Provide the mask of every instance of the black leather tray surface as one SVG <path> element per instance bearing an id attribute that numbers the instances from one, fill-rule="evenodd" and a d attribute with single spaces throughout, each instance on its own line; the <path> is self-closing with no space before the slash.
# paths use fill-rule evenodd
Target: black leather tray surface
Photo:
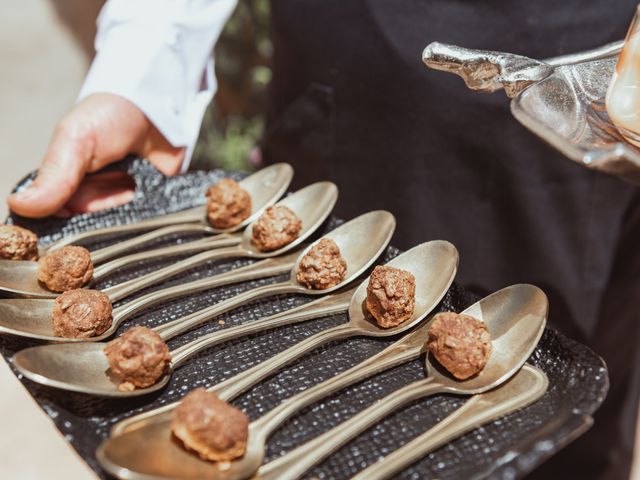
<path id="1" fill-rule="evenodd" d="M 436 451 L 398 476 L 404 479 L 514 478 L 523 476 L 590 426 L 592 414 L 604 399 L 608 384 L 607 371 L 601 359 L 587 348 L 548 328 L 529 362 L 546 371 L 550 381 L 549 390 L 537 403 L 474 431 Z M 108 477 L 95 460 L 94 451 L 114 423 L 129 416 L 178 400 L 195 387 L 213 385 L 272 356 L 316 332 L 346 321 L 346 315 L 337 315 L 270 331 L 215 347 L 202 353 L 178 369 L 165 389 L 147 397 L 123 400 L 103 399 L 44 388 L 21 378 L 29 391 L 74 448 L 102 478 Z M 13 217 L 9 220 L 36 231 L 44 242 L 53 241 L 66 234 L 145 218 L 184 209 L 204 202 L 203 194 L 207 186 L 225 176 L 240 178 L 241 174 L 218 171 L 192 173 L 167 179 L 144 160 L 133 159 L 121 164 L 137 182 L 137 192 L 133 201 L 125 206 L 94 214 L 80 215 L 67 220 L 51 219 L 36 221 Z M 345 479 L 426 430 L 464 403 L 464 398 L 442 395 L 411 404 L 360 436 L 309 472 L 306 478 Z M 266 461 L 271 460 L 332 427 L 403 385 L 424 376 L 423 359 L 403 365 L 358 384 L 308 408 L 291 419 L 270 438 Z M 385 348 L 396 339 L 355 338 L 330 344 L 312 352 L 232 402 L 254 419 L 277 405 L 285 398 L 341 372 Z M 123 325 L 118 333 L 135 324 L 154 326 L 192 312 L 256 286 L 280 280 L 273 278 L 225 287 L 179 299 L 146 311 Z M 308 298 L 293 295 L 276 297 L 255 302 L 224 315 L 223 322 L 214 321 L 169 342 L 172 349 L 203 334 L 254 320 L 308 302 Z M 249 260 L 233 260 L 202 265 L 147 291 L 198 278 L 246 264 Z M 455 284 L 447 294 L 439 309 L 461 310 L 477 299 Z M 158 268 L 167 262 L 155 262 L 119 272 L 97 286 L 104 287 Z M 0 335 L 0 352 L 9 362 L 14 352 L 36 343 Z M 398 251 L 390 247 L 380 261 L 392 258 Z M 333 218 L 322 228 L 331 229 L 339 222 Z M 112 239 L 88 246 L 92 248 L 112 243 Z M 177 242 L 185 239 L 169 238 L 164 242 Z"/>

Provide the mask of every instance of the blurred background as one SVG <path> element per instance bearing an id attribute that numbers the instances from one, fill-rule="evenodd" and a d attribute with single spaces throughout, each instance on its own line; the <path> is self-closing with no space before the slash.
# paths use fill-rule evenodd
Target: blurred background
<path id="1" fill-rule="evenodd" d="M 94 54 L 93 42 L 96 30 L 95 21 L 105 0 L 22 0 L 18 2 L 0 1 L 0 64 L 2 68 L 0 79 L 0 156 L 4 173 L 0 178 L 0 190 L 5 196 L 18 179 L 39 166 L 55 124 L 73 105 Z M 219 88 L 215 99 L 207 110 L 190 168 L 208 169 L 217 167 L 233 169 L 251 170 L 250 154 L 264 129 L 265 90 L 271 75 L 270 67 L 271 45 L 268 34 L 269 0 L 240 0 L 215 49 Z M 7 212 L 5 202 L 0 202 L 0 214 L 4 217 Z"/>

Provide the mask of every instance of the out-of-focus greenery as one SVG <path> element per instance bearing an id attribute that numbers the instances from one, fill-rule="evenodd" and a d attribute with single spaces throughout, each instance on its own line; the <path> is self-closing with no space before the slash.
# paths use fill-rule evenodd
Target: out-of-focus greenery
<path id="1" fill-rule="evenodd" d="M 266 106 L 266 89 L 271 77 L 270 61 L 272 49 L 268 31 L 269 17 L 269 0 L 240 0 L 237 8 L 227 24 L 214 50 L 218 88 L 215 99 L 206 111 L 199 137 L 194 153 L 191 165 L 192 169 L 209 169 L 218 167 L 228 169 L 251 170 L 255 167 L 249 162 L 249 154 L 262 135 L 264 128 L 264 114 Z"/>

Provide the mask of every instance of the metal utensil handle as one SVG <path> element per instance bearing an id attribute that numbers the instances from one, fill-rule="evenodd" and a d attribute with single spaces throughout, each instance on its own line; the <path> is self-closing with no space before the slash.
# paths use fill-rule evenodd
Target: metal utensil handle
<path id="1" fill-rule="evenodd" d="M 419 437 L 422 442 L 411 441 L 388 455 L 382 460 L 355 475 L 351 480 L 368 480 L 389 478 L 396 473 L 427 455 L 432 451 L 482 424 L 481 417 L 486 415 L 487 411 L 477 408 L 483 404 L 481 394 L 473 397 L 462 406 Z"/>
<path id="2" fill-rule="evenodd" d="M 284 282 L 275 284 L 261 286 L 241 293 L 231 298 L 168 323 L 159 326 L 153 329 L 166 341 L 170 339 L 241 305 L 260 298 L 273 295 L 291 293 L 292 287 L 291 282 Z"/>
<path id="3" fill-rule="evenodd" d="M 115 309 L 113 313 L 114 322 L 118 324 L 138 313 L 156 304 L 168 301 L 186 294 L 191 294 L 226 285 L 278 275 L 290 271 L 294 264 L 294 259 L 279 257 L 268 259 L 225 272 L 209 277 L 151 292 L 135 299 Z"/>
<path id="4" fill-rule="evenodd" d="M 348 311 L 349 300 L 336 301 L 334 296 L 328 296 L 313 302 L 249 323 L 211 333 L 180 347 L 172 352 L 172 368 L 176 368 L 186 360 L 196 353 L 204 349 L 233 339 L 279 327 Z"/>
<path id="5" fill-rule="evenodd" d="M 164 236 L 176 233 L 189 233 L 212 232 L 212 228 L 202 223 L 188 223 L 184 224 L 173 225 L 154 230 L 145 234 L 140 235 L 91 252 L 91 258 L 94 264 L 100 263 L 115 257 L 119 254 L 127 251 L 132 248 L 139 246 Z"/>
<path id="6" fill-rule="evenodd" d="M 293 480 L 298 478 L 314 465 L 318 463 L 352 439 L 375 424 L 400 407 L 414 400 L 438 393 L 442 390 L 442 385 L 433 381 L 431 377 L 410 384 L 385 397 L 374 404 L 343 423 L 260 468 L 256 477 L 262 480 Z"/>
<path id="7" fill-rule="evenodd" d="M 284 401 L 278 406 L 253 423 L 265 438 L 291 416 L 305 407 L 321 399 L 350 385 L 361 381 L 396 366 L 420 357 L 422 346 L 407 347 L 401 340 L 344 372 L 302 392 Z"/>
<path id="8" fill-rule="evenodd" d="M 534 402 L 542 396 L 548 387 L 548 381 L 545 374 L 535 367 L 525 364 L 520 372 L 516 376 L 530 376 L 539 380 L 535 384 L 518 387 L 514 387 L 514 383 L 508 383 L 493 390 L 473 397 L 461 407 L 431 428 L 414 439 L 388 455 L 382 460 L 370 466 L 353 477 L 352 480 L 380 480 L 389 478 L 398 472 L 425 457 L 431 452 L 474 429 L 509 414 Z"/>
<path id="9" fill-rule="evenodd" d="M 359 333 L 359 330 L 347 323 L 320 332 L 304 340 L 275 356 L 212 387 L 208 390 L 216 393 L 221 399 L 229 401 L 261 381 L 276 373 L 279 369 L 297 359 L 311 350 L 330 341 L 346 338 Z"/>
<path id="10" fill-rule="evenodd" d="M 237 235 L 225 234 L 220 234 L 212 237 L 205 238 L 170 246 L 140 252 L 115 259 L 96 268 L 95 268 L 93 277 L 94 281 L 100 280 L 117 270 L 124 267 L 141 261 L 157 259 L 200 252 L 206 250 L 236 245 L 241 242 L 241 237 Z"/>
<path id="11" fill-rule="evenodd" d="M 624 45 L 624 40 L 615 41 L 587 51 L 570 54 L 544 59 L 543 62 L 553 66 L 560 66 L 569 65 L 602 59 L 608 58 L 617 55 L 621 52 Z"/>
<path id="12" fill-rule="evenodd" d="M 132 233 L 150 230 L 176 224 L 199 222 L 203 222 L 205 218 L 205 212 L 204 207 L 200 206 L 182 211 L 122 225 L 102 228 L 85 232 L 69 235 L 51 244 L 47 248 L 47 252 L 52 252 L 64 246 L 79 243 L 83 241 L 96 239 L 101 237 L 123 233 Z"/>
<path id="13" fill-rule="evenodd" d="M 171 265 L 142 276 L 105 289 L 104 291 L 114 303 L 133 293 L 138 291 L 197 266 L 206 261 L 216 260 L 241 256 L 247 252 L 238 246 L 233 246 L 200 253 Z"/>

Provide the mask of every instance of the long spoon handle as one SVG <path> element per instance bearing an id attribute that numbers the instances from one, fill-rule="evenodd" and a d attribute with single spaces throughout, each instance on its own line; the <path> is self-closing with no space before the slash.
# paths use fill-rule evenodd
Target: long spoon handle
<path id="1" fill-rule="evenodd" d="M 293 480 L 298 478 L 308 470 L 355 437 L 380 421 L 400 407 L 418 399 L 441 392 L 443 387 L 430 377 L 410 384 L 385 397 L 374 404 L 343 423 L 273 461 L 262 466 L 258 471 L 256 478 L 263 480 Z"/>
<path id="2" fill-rule="evenodd" d="M 234 246 L 203 252 L 188 258 L 171 265 L 142 276 L 105 289 L 104 291 L 114 303 L 122 299 L 131 294 L 186 271 L 203 263 L 203 262 L 241 256 L 245 255 L 247 251 L 237 246 Z"/>
<path id="3" fill-rule="evenodd" d="M 140 252 L 115 259 L 96 268 L 93 277 L 94 281 L 100 280 L 121 268 L 143 261 L 170 257 L 200 252 L 206 250 L 231 246 L 239 244 L 241 240 L 241 236 L 237 234 L 221 234 L 215 236 L 196 240 L 175 245 L 168 246 Z"/>
<path id="4" fill-rule="evenodd" d="M 312 302 L 253 322 L 211 333 L 180 347 L 172 352 L 172 368 L 176 368 L 193 355 L 202 350 L 221 343 L 255 333 L 263 332 L 267 330 L 296 323 L 300 323 L 311 319 L 347 312 L 353 291 L 351 290 L 346 292 L 334 295 L 328 295 Z"/>
<path id="5" fill-rule="evenodd" d="M 347 323 L 320 332 L 300 342 L 266 361 L 261 363 L 226 380 L 209 389 L 217 394 L 221 399 L 229 401 L 266 378 L 268 378 L 282 368 L 312 350 L 332 340 L 337 340 L 350 337 L 360 333 L 360 330 Z"/>
<path id="6" fill-rule="evenodd" d="M 230 284 L 259 279 L 282 274 L 290 271 L 295 264 L 296 255 L 270 258 L 209 277 L 151 292 L 135 299 L 113 310 L 114 323 L 120 324 L 125 320 L 150 307 L 184 295 L 188 295 Z"/>
<path id="7" fill-rule="evenodd" d="M 98 229 L 66 236 L 48 246 L 47 252 L 51 252 L 67 245 L 79 243 L 83 241 L 92 240 L 106 236 L 124 233 L 132 233 L 146 231 L 171 225 L 186 223 L 203 222 L 206 216 L 204 206 L 197 207 L 174 213 L 155 217 L 127 224 L 108 227 Z"/>
<path id="8" fill-rule="evenodd" d="M 128 239 L 100 249 L 91 251 L 91 258 L 94 264 L 101 263 L 131 249 L 167 235 L 178 233 L 215 233 L 212 228 L 202 223 L 189 223 L 183 224 L 173 225 L 154 230 L 150 232 Z"/>
<path id="9" fill-rule="evenodd" d="M 382 460 L 370 466 L 353 477 L 352 480 L 381 480 L 389 478 L 416 462 L 425 457 L 431 452 L 474 429 L 509 414 L 534 402 L 542 396 L 547 389 L 548 383 L 546 375 L 538 368 L 525 364 L 520 372 L 506 384 L 488 392 L 474 396 L 462 406 L 430 429 L 388 455 Z"/>
<path id="10" fill-rule="evenodd" d="M 173 321 L 154 328 L 155 331 L 166 341 L 201 324 L 211 320 L 226 312 L 251 301 L 273 295 L 290 293 L 295 289 L 289 281 L 285 282 L 261 286 L 241 293 L 231 298 Z"/>
<path id="11" fill-rule="evenodd" d="M 401 339 L 377 354 L 336 376 L 304 391 L 284 401 L 278 406 L 257 420 L 253 424 L 263 438 L 267 438 L 276 428 L 293 415 L 307 406 L 325 397 L 346 387 L 389 369 L 420 357 L 422 345 L 408 345 Z"/>

